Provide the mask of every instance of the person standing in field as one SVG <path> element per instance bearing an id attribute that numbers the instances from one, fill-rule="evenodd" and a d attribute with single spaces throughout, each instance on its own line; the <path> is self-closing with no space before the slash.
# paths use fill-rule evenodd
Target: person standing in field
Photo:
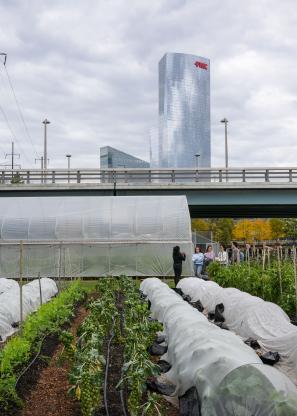
<path id="1" fill-rule="evenodd" d="M 220 250 L 217 257 L 214 259 L 217 261 L 222 265 L 226 266 L 227 264 L 228 266 L 228 256 L 225 245 L 223 244 L 220 245 Z"/>
<path id="2" fill-rule="evenodd" d="M 195 276 L 198 277 L 202 272 L 204 261 L 204 255 L 201 251 L 200 247 L 198 246 L 195 247 L 195 252 L 192 257 L 193 264 L 195 273 Z"/>
<path id="3" fill-rule="evenodd" d="M 231 245 L 232 251 L 232 258 L 231 260 L 232 264 L 239 263 L 240 263 L 240 251 L 238 245 L 239 244 L 235 241 L 233 241 Z"/>
<path id="4" fill-rule="evenodd" d="M 211 245 L 208 245 L 206 251 L 204 255 L 205 261 L 205 266 L 208 266 L 214 259 L 215 257 L 215 253 L 214 255 L 213 249 Z"/>
<path id="5" fill-rule="evenodd" d="M 175 278 L 174 276 L 175 285 L 176 287 L 180 279 L 182 272 L 182 262 L 185 261 L 186 257 L 186 254 L 181 252 L 179 246 L 175 246 L 173 249 L 173 266 L 174 272 Z"/>

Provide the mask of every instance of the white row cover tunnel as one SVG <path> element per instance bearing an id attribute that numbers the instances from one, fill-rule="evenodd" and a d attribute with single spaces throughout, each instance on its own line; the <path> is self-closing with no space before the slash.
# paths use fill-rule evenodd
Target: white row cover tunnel
<path id="1" fill-rule="evenodd" d="M 223 304 L 224 308 L 222 314 L 229 329 L 245 339 L 251 338 L 258 342 L 264 352 L 278 352 L 280 355 L 280 360 L 275 366 L 285 373 L 297 386 L 297 327 L 289 322 L 290 320 L 286 313 L 277 305 L 234 288 L 222 288 L 217 283 L 192 277 L 183 279 L 177 284 L 179 288 L 195 302 L 199 300 L 205 309 L 205 313 L 214 313 L 216 305 Z"/>
<path id="2" fill-rule="evenodd" d="M 172 260 L 172 249 L 177 244 L 188 256 L 183 268 L 183 275 L 192 275 L 192 265 L 191 261 L 192 247 L 190 218 L 186 196 L 103 197 L 89 196 L 87 197 L 34 197 L 18 198 L 12 197 L 0 198 L 0 277 L 17 277 L 18 270 L 19 244 L 20 239 L 24 242 L 24 274 L 29 277 L 37 276 L 39 272 L 44 276 L 77 276 L 86 277 L 127 274 L 138 276 L 162 276 L 173 275 Z"/>
<path id="3" fill-rule="evenodd" d="M 206 317 L 191 306 L 165 284 L 158 279 L 151 278 L 143 281 L 140 288 L 143 293 L 147 295 L 151 303 L 151 316 L 163 323 L 169 350 L 162 358 L 166 359 L 173 367 L 165 376 L 176 385 L 176 395 L 181 396 L 191 387 L 196 387 L 201 403 L 201 416 L 250 416 L 254 415 L 265 416 L 291 416 L 296 415 L 297 403 L 297 390 L 295 386 L 285 375 L 274 368 L 263 364 L 258 355 L 237 336 L 230 331 L 224 330 L 209 322 Z"/>
<path id="4" fill-rule="evenodd" d="M 6 279 L 0 278 L 0 342 L 5 341 L 7 337 L 13 334 L 17 330 L 16 326 L 20 321 L 21 317 L 20 306 L 20 299 L 21 293 L 19 284 L 11 279 Z M 30 313 L 35 311 L 40 307 L 41 303 L 45 303 L 58 293 L 58 289 L 54 280 L 47 278 L 41 278 L 43 279 L 33 281 L 22 286 L 22 301 L 23 319 L 25 319 Z"/>

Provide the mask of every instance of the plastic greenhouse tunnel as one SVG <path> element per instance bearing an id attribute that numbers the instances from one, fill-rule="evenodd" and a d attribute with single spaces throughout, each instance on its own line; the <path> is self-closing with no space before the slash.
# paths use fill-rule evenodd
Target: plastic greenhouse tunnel
<path id="1" fill-rule="evenodd" d="M 183 276 L 192 275 L 192 265 L 191 260 L 192 246 L 190 216 L 186 198 L 182 196 L 151 196 L 131 197 L 122 196 L 112 197 L 88 196 L 88 198 L 74 197 L 27 197 L 21 199 L 12 197 L 0 198 L 0 277 L 18 277 L 19 264 L 14 260 L 19 257 L 20 241 L 23 241 L 24 275 L 30 277 L 36 277 L 40 272 L 41 276 L 54 277 L 91 277 L 126 274 L 132 276 L 168 276 L 173 274 L 172 263 L 172 247 L 178 244 L 187 255 L 187 259 L 183 267 Z"/>

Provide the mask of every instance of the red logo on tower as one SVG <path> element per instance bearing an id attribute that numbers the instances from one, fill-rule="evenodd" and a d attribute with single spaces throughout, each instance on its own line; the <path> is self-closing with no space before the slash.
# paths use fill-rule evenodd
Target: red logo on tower
<path id="1" fill-rule="evenodd" d="M 197 61 L 193 64 L 198 68 L 200 68 L 206 70 L 208 69 L 208 64 L 198 61 Z"/>

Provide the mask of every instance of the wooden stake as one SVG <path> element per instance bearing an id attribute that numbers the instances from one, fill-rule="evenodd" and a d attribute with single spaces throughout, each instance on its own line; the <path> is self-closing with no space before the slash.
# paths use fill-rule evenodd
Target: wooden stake
<path id="1" fill-rule="evenodd" d="M 297 318 L 297 277 L 296 260 L 296 248 L 297 247 L 293 246 L 293 264 L 294 262 L 293 267 L 294 271 L 295 285 L 295 294 L 296 310 L 296 320 Z"/>
<path id="2" fill-rule="evenodd" d="M 41 286 L 40 271 L 38 274 L 39 286 L 40 300 L 40 304 L 41 306 L 43 302 L 42 299 L 42 291 Z"/>
<path id="3" fill-rule="evenodd" d="M 266 254 L 266 250 L 264 244 L 263 245 L 262 260 L 262 269 L 264 272 L 265 268 L 265 264 Z"/>
<path id="4" fill-rule="evenodd" d="M 281 297 L 283 292 L 282 287 L 282 283 L 281 266 L 280 249 L 279 245 L 277 248 L 278 265 L 279 282 L 280 286 L 280 289 Z"/>
<path id="5" fill-rule="evenodd" d="M 23 242 L 21 239 L 20 243 L 19 258 L 19 277 L 20 295 L 20 332 L 22 331 L 23 317 Z"/>
<path id="6" fill-rule="evenodd" d="M 62 264 L 62 243 L 60 243 L 59 248 L 59 256 L 58 273 L 58 288 L 60 292 L 60 282 L 61 278 Z"/>

